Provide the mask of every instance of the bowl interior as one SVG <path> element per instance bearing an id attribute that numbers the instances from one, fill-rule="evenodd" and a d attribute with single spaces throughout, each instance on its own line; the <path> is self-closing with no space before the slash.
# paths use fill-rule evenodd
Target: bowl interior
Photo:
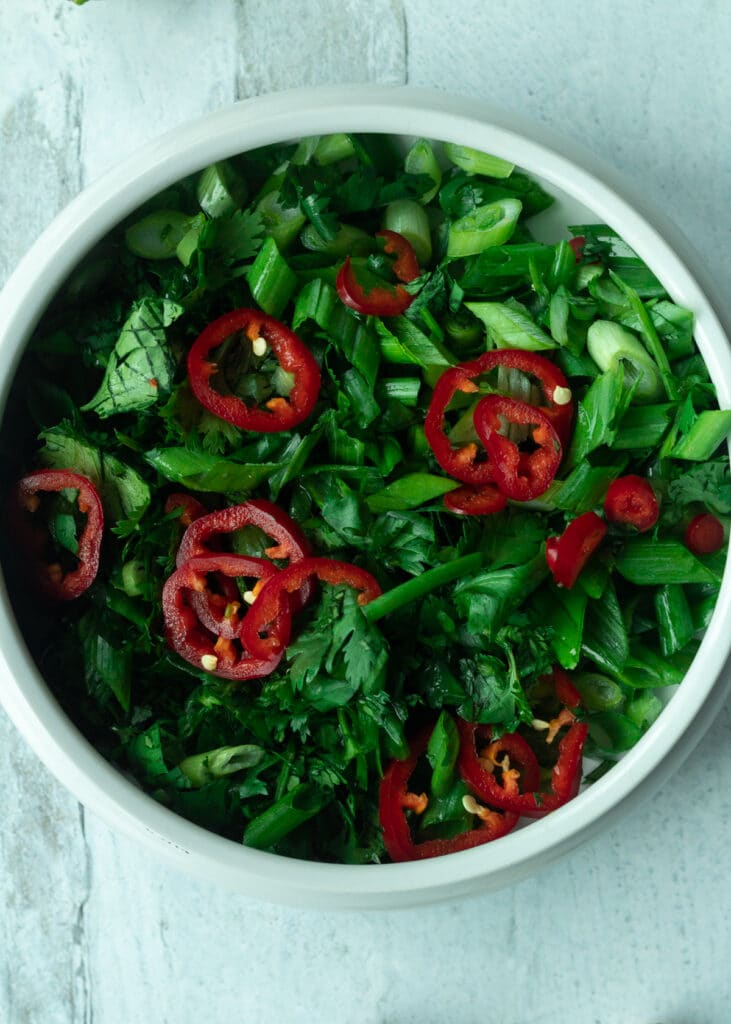
<path id="1" fill-rule="evenodd" d="M 516 880 L 593 833 L 624 802 L 625 806 L 670 772 L 668 757 L 683 737 L 687 753 L 719 699 L 714 684 L 729 650 L 729 575 L 727 570 L 714 617 L 687 678 L 654 725 L 613 770 L 567 806 L 496 843 L 445 858 L 420 863 L 359 867 L 294 861 L 248 849 L 199 828 L 160 806 L 98 755 L 61 710 L 39 674 L 18 629 L 4 584 L 0 596 L 0 634 L 2 653 L 2 700 L 20 729 L 45 762 L 77 796 L 121 830 L 168 854 L 179 866 L 253 895 L 284 902 L 337 907 L 391 907 L 433 901 Z M 547 147 L 533 132 L 518 133 L 511 119 L 440 96 L 386 92 L 375 99 L 369 90 L 335 96 L 327 91 L 247 103 L 186 126 L 139 153 L 75 200 L 34 246 L 0 297 L 0 363 L 4 368 L 1 385 L 4 405 L 20 355 L 53 295 L 84 256 L 114 226 L 154 194 L 216 160 L 279 140 L 338 131 L 382 131 L 398 136 L 401 144 L 419 135 L 468 145 L 515 161 L 556 198 L 555 206 L 531 221 L 538 240 L 553 241 L 567 236 L 567 224 L 608 222 L 653 269 L 675 301 L 694 310 L 697 320 L 696 336 L 724 408 L 731 405 L 731 358 L 728 344 L 712 306 L 675 249 L 621 194 L 589 171 L 581 157 L 572 160 L 571 147 Z"/>

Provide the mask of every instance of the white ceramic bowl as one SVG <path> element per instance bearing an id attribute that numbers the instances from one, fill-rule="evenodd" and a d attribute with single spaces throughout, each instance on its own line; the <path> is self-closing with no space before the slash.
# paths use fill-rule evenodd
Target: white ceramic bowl
<path id="1" fill-rule="evenodd" d="M 675 301 L 696 313 L 696 338 L 709 368 L 722 407 L 731 407 L 731 350 L 687 242 L 655 213 L 639 212 L 647 205 L 574 145 L 480 103 L 419 90 L 370 86 L 303 90 L 246 101 L 183 126 L 142 149 L 76 198 L 56 219 L 28 253 L 0 296 L 0 403 L 4 404 L 21 352 L 54 293 L 86 252 L 123 218 L 164 187 L 218 159 L 277 141 L 341 131 L 392 133 L 462 143 L 509 159 L 540 179 L 559 200 L 550 220 L 561 234 L 567 224 L 589 220 L 610 223 L 655 271 Z M 395 908 L 436 901 L 515 882 L 598 832 L 666 780 L 698 741 L 717 711 L 727 691 L 724 667 L 731 644 L 731 587 L 728 564 L 715 613 L 690 671 L 654 725 L 612 770 L 565 807 L 494 843 L 465 852 L 418 863 L 371 866 L 326 865 L 283 858 L 244 847 L 206 831 L 160 806 L 105 761 L 89 744 L 61 710 L 37 670 L 16 625 L 4 586 L 0 590 L 0 698 L 22 734 L 55 775 L 87 806 L 118 828 L 197 876 L 267 900 L 325 908 Z"/>

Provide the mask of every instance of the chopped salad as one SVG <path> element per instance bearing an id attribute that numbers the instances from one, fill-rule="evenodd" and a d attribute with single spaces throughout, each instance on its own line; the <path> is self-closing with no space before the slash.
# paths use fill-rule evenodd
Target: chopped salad
<path id="1" fill-rule="evenodd" d="M 481 845 L 562 806 L 634 745 L 662 711 L 664 693 L 684 678 L 713 611 L 725 558 L 731 489 L 725 440 L 731 427 L 693 340 L 693 314 L 675 304 L 650 269 L 607 224 L 574 225 L 549 244 L 533 233 L 553 199 L 539 183 L 506 161 L 464 146 L 417 140 L 404 155 L 391 137 L 339 134 L 262 148 L 220 162 L 158 194 L 102 241 L 75 270 L 44 316 L 17 372 L 0 437 L 4 482 L 3 566 L 19 621 L 38 666 L 69 716 L 104 756 L 166 807 L 238 843 L 294 857 L 355 864 L 422 859 Z"/>

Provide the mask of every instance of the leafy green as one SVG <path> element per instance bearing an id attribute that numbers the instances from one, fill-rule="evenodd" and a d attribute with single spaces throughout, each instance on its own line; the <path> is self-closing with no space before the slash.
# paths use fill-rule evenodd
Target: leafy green
<path id="1" fill-rule="evenodd" d="M 169 394 L 172 386 L 176 363 L 165 331 L 183 314 L 183 307 L 171 301 L 147 298 L 134 305 L 131 313 L 124 325 L 106 367 L 104 377 L 98 391 L 90 401 L 82 407 L 82 411 L 94 411 L 102 419 L 114 414 L 132 412 L 147 409 Z"/>

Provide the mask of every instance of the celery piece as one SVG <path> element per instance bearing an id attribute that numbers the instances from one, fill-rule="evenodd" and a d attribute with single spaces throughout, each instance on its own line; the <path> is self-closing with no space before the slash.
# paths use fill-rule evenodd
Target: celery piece
<path id="1" fill-rule="evenodd" d="M 384 228 L 396 232 L 404 237 L 412 245 L 419 264 L 426 264 L 431 260 L 432 246 L 429 222 L 425 210 L 419 203 L 409 199 L 399 199 L 389 204 L 386 208 L 383 221 Z"/>
<path id="2" fill-rule="evenodd" d="M 451 260 L 481 253 L 490 247 L 504 244 L 512 237 L 522 210 L 522 203 L 516 199 L 503 199 L 481 206 L 450 224 L 448 236 L 447 258 Z"/>
<path id="3" fill-rule="evenodd" d="M 289 301 L 297 285 L 297 278 L 281 255 L 274 239 L 269 236 L 262 246 L 246 277 L 255 302 L 270 316 L 279 317 Z"/>
<path id="4" fill-rule="evenodd" d="M 419 197 L 421 203 L 428 204 L 434 197 L 439 189 L 442 179 L 442 172 L 430 143 L 424 139 L 419 139 L 411 147 L 405 157 L 404 166 L 405 170 L 408 174 L 428 176 L 434 182 L 434 186 Z"/>
<path id="5" fill-rule="evenodd" d="M 135 255 L 146 259 L 155 260 L 170 259 L 176 255 L 176 249 L 191 227 L 192 218 L 178 211 L 158 210 L 149 214 L 126 229 L 125 240 L 128 249 Z"/>
<path id="6" fill-rule="evenodd" d="M 513 348 L 534 351 L 556 348 L 556 342 L 549 336 L 534 322 L 525 308 L 519 303 L 512 300 L 504 303 L 496 302 L 471 302 L 465 303 L 466 308 L 485 324 L 491 343 L 498 348 Z"/>
<path id="7" fill-rule="evenodd" d="M 418 472 L 408 474 L 398 479 L 381 490 L 367 497 L 366 502 L 371 511 L 378 512 L 411 510 L 442 496 L 460 486 L 459 482 L 453 479 L 431 474 Z"/>
<path id="8" fill-rule="evenodd" d="M 448 159 L 454 164 L 467 172 L 502 179 L 509 178 L 515 168 L 514 164 L 505 160 L 469 147 L 451 143 L 445 143 L 444 148 Z"/>
<path id="9" fill-rule="evenodd" d="M 731 434 L 731 410 L 708 410 L 700 413 L 693 423 L 690 429 L 675 445 L 669 454 L 671 458 L 702 462 L 708 460 L 719 446 Z"/>

